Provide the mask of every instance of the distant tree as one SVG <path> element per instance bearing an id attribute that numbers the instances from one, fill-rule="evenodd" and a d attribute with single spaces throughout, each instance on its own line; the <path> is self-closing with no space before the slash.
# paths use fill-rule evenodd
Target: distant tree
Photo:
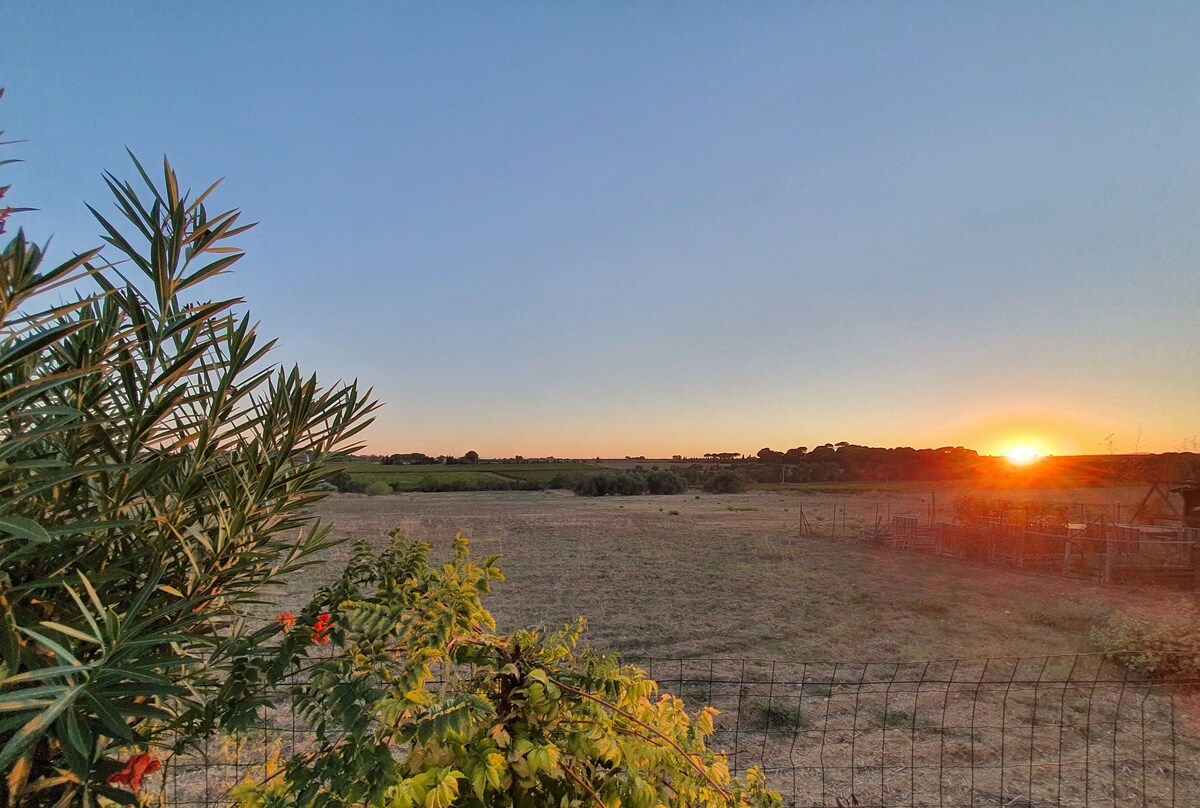
<path id="1" fill-rule="evenodd" d="M 803 446 L 792 448 L 784 452 L 784 462 L 791 463 L 799 463 L 804 461 L 809 449 Z"/>
<path id="2" fill-rule="evenodd" d="M 463 461 L 468 464 L 474 464 L 478 463 L 479 459 L 479 455 L 476 451 L 472 450 L 465 453 L 463 457 Z"/>

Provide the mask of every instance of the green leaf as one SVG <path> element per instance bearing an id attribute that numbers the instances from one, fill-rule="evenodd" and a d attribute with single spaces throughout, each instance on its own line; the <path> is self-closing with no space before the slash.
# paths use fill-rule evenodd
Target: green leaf
<path id="1" fill-rule="evenodd" d="M 45 543 L 51 541 L 51 536 L 41 525 L 30 519 L 12 515 L 0 517 L 0 530 L 6 531 L 11 535 L 18 538 L 22 538 L 35 543 Z"/>
<path id="2" fill-rule="evenodd" d="M 49 650 L 59 659 L 65 661 L 69 664 L 82 668 L 82 663 L 79 662 L 74 655 L 63 646 L 57 642 L 31 629 L 24 627 L 19 627 L 20 631 L 38 641 L 38 643 Z"/>
<path id="3" fill-rule="evenodd" d="M 82 688 L 77 685 L 66 690 L 54 703 L 31 719 L 18 731 L 14 734 L 0 751 L 0 769 L 8 768 L 40 735 L 42 735 L 65 710 L 72 705 Z"/>

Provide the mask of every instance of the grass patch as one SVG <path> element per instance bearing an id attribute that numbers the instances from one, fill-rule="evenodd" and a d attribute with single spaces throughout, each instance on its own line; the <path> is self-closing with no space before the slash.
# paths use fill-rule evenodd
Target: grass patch
<path id="1" fill-rule="evenodd" d="M 949 613 L 950 607 L 946 604 L 937 601 L 923 600 L 906 602 L 906 608 L 917 614 L 925 616 L 940 616 Z"/>
<path id="2" fill-rule="evenodd" d="M 755 512 L 760 511 L 760 508 L 749 506 L 736 506 L 730 505 L 725 507 L 728 512 Z"/>
<path id="3" fill-rule="evenodd" d="M 915 729 L 915 719 L 913 715 L 904 710 L 873 707 L 867 710 L 868 716 L 876 726 L 886 729 Z"/>
<path id="4" fill-rule="evenodd" d="M 770 702 L 752 702 L 749 706 L 749 726 L 752 730 L 763 731 L 771 735 L 790 735 L 810 727 L 810 723 L 803 714 L 798 706 L 793 706 Z"/>

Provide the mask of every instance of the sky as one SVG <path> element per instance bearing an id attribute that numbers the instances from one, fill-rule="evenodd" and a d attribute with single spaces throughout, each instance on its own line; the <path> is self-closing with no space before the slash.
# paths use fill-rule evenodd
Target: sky
<path id="1" fill-rule="evenodd" d="M 259 226 L 239 240 L 248 256 L 205 297 L 242 295 L 265 335 L 280 337 L 276 358 L 330 382 L 356 378 L 385 404 L 366 436 L 371 451 L 574 457 L 748 452 L 841 441 L 880 446 L 964 446 L 995 454 L 1021 443 L 1054 454 L 1200 449 L 1200 5 L 1193 3 L 302 3 L 219 4 L 6 2 L 0 16 L 8 35 L 0 52 L 0 124 L 22 164 L 3 170 L 12 204 L 39 207 L 18 222 L 60 257 L 100 243 L 85 202 L 112 211 L 101 172 L 134 175 L 125 148 L 151 163 L 168 154 L 183 183 L 197 190 L 224 176 L 213 206 L 239 208 Z"/>

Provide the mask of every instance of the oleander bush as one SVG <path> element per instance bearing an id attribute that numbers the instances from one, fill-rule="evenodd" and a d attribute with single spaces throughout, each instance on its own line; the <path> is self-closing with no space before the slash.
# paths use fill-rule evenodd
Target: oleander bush
<path id="1" fill-rule="evenodd" d="M 259 673 L 245 664 L 277 631 L 251 628 L 243 616 L 271 585 L 308 564 L 329 542 L 329 527 L 309 518 L 314 489 L 333 474 L 330 460 L 357 447 L 347 443 L 368 421 L 373 404 L 354 384 L 323 388 L 297 370 L 278 367 L 237 299 L 209 300 L 211 281 L 243 257 L 230 241 L 245 230 L 236 211 L 210 212 L 211 187 L 194 198 L 181 188 L 168 162 L 156 181 L 135 159 L 139 188 L 107 174 L 119 217 L 94 212 L 107 246 L 47 267 L 45 252 L 19 229 L 0 250 L 0 765 L 6 806 L 134 804 L 143 779 L 160 768 L 160 759 L 219 729 L 233 732 L 254 718 Z"/>
<path id="2" fill-rule="evenodd" d="M 578 646 L 581 626 L 552 635 L 532 630 L 500 635 L 480 599 L 500 576 L 493 559 L 476 564 L 460 539 L 449 564 L 431 564 L 428 547 L 396 536 L 381 556 L 360 547 L 337 584 L 320 590 L 304 612 L 264 624 L 249 619 L 279 581 L 303 568 L 332 543 L 329 529 L 308 511 L 376 406 L 355 384 L 323 388 L 297 370 L 275 367 L 239 299 L 205 300 L 208 284 L 243 256 L 229 241 L 243 231 L 237 210 L 213 214 L 205 208 L 213 187 L 191 198 L 166 161 L 157 181 L 135 160 L 140 187 L 106 176 L 123 222 L 120 226 L 93 209 L 107 245 L 46 269 L 44 251 L 19 232 L 0 250 L 0 768 L 7 807 L 142 805 L 145 782 L 208 737 L 241 733 L 258 722 L 284 678 L 307 674 L 297 694 L 300 716 L 312 727 L 317 747 L 285 761 L 263 782 L 246 781 L 229 796 L 240 805 L 417 808 L 552 805 L 560 808 L 726 806 L 779 808 L 758 770 L 732 779 L 723 756 L 706 747 L 714 711 L 688 712 L 637 670 Z"/>

